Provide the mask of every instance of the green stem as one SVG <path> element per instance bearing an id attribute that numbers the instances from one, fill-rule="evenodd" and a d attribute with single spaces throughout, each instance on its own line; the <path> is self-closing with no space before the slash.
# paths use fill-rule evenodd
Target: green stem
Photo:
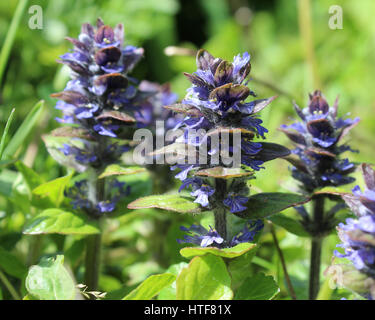
<path id="1" fill-rule="evenodd" d="M 279 256 L 281 264 L 282 264 L 283 271 L 287 285 L 290 295 L 291 296 L 293 300 L 297 300 L 297 298 L 291 281 L 288 273 L 284 257 L 283 253 L 279 245 L 279 244 L 274 227 L 272 223 L 269 223 L 270 225 L 271 232 L 275 246 Z"/>
<path id="2" fill-rule="evenodd" d="M 324 215 L 324 197 L 320 196 L 315 199 L 313 205 L 313 226 L 314 234 L 312 235 L 311 244 L 310 268 L 309 285 L 309 300 L 315 300 L 319 291 L 320 283 L 320 270 L 321 260 L 322 244 L 323 238 L 319 234 L 320 226 L 323 221 Z"/>
<path id="3" fill-rule="evenodd" d="M 10 26 L 8 30 L 7 35 L 1 50 L 0 57 L 0 85 L 1 85 L 5 68 L 7 64 L 9 56 L 16 34 L 18 27 L 28 2 L 28 0 L 20 0 L 17 5 L 17 7 L 12 19 Z"/>
<path id="4" fill-rule="evenodd" d="M 311 0 L 298 0 L 298 11 L 299 25 L 302 43 L 305 50 L 306 60 L 308 66 L 310 71 L 309 73 L 312 81 L 313 86 L 317 89 L 321 88 L 321 82 L 319 77 L 318 72 L 315 55 L 313 39 L 313 31 L 311 17 Z"/>
<path id="5" fill-rule="evenodd" d="M 217 203 L 215 210 L 214 208 L 215 229 L 224 240 L 228 241 L 229 234 L 228 233 L 227 226 L 227 222 L 226 209 L 222 202 L 225 197 L 226 191 L 226 181 L 223 179 L 215 179 L 215 185 L 216 189 L 215 191 Z"/>
<path id="6" fill-rule="evenodd" d="M 101 238 L 102 236 L 100 232 L 99 234 L 91 235 L 87 237 L 86 242 L 86 247 L 85 270 L 85 283 L 90 291 L 95 291 L 98 289 L 99 275 L 100 268 L 101 246 Z"/>
<path id="7" fill-rule="evenodd" d="M 15 300 L 21 300 L 21 298 L 19 294 L 17 292 L 13 286 L 7 278 L 5 274 L 0 270 L 0 280 L 4 285 Z"/>
<path id="8" fill-rule="evenodd" d="M 86 246 L 85 269 L 85 283 L 90 291 L 96 291 L 98 288 L 100 268 L 101 256 L 101 248 L 102 232 L 98 233 L 100 234 L 91 235 L 86 238 Z M 89 189 L 89 196 L 93 202 L 96 204 L 103 200 L 105 196 L 105 179 L 97 179 L 97 174 L 94 178 L 92 175 L 88 183 L 90 184 Z M 100 226 L 100 220 L 99 223 Z"/>
<path id="9" fill-rule="evenodd" d="M 30 266 L 36 264 L 40 256 L 41 251 L 43 242 L 43 235 L 35 235 L 35 237 L 34 235 L 30 241 L 29 248 L 29 249 L 27 257 L 27 265 Z"/>

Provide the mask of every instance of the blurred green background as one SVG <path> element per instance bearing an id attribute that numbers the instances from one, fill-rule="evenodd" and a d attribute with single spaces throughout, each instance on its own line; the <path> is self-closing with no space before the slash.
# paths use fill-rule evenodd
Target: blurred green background
<path id="1" fill-rule="evenodd" d="M 109 25 L 124 23 L 127 43 L 144 47 L 146 55 L 133 73 L 134 77 L 162 83 L 170 82 L 173 90 L 182 98 L 190 84 L 181 73 L 195 71 L 195 56 L 166 56 L 165 49 L 168 45 L 194 49 L 205 48 L 213 54 L 230 60 L 240 52 L 248 51 L 252 58 L 252 66 L 250 88 L 256 92 L 260 99 L 274 95 L 280 96 L 260 114 L 269 131 L 267 140 L 290 146 L 287 139 L 275 129 L 284 123 L 290 123 L 295 116 L 291 101 L 295 100 L 301 107 L 307 105 L 308 93 L 320 88 L 330 104 L 340 95 L 339 114 L 343 116 L 360 117 L 362 122 L 350 134 L 352 146 L 361 152 L 348 155 L 352 161 L 374 163 L 375 111 L 375 91 L 371 88 L 375 80 L 375 2 L 371 0 L 268 0 L 80 0 L 39 1 L 31 0 L 21 20 L 0 87 L 0 124 L 3 129 L 12 107 L 16 107 L 15 118 L 10 131 L 11 135 L 37 101 L 44 99 L 47 105 L 40 121 L 19 152 L 19 156 L 47 181 L 61 175 L 65 172 L 47 153 L 40 136 L 59 126 L 53 119 L 60 114 L 54 107 L 55 102 L 48 95 L 63 89 L 70 74 L 55 61 L 62 54 L 69 50 L 71 44 L 63 39 L 67 36 L 76 37 L 83 22 L 95 23 L 97 17 L 101 17 Z M 307 276 L 309 242 L 277 228 L 296 287 Z M 266 169 L 259 172 L 253 184 L 256 191 L 279 191 L 292 190 L 296 187 L 289 177 L 287 162 L 277 160 L 267 164 Z M 131 285 L 137 283 L 161 266 L 150 265 L 145 244 L 137 238 L 137 250 L 146 253 L 143 260 L 136 255 L 129 255 L 124 259 L 121 247 L 111 253 L 115 261 L 119 255 L 127 267 Z M 258 261 L 258 266 L 280 278 L 282 273 L 268 233 L 262 239 L 264 245 Z M 0 1 L 0 43 L 4 43 L 18 0 Z M 147 218 L 129 214 L 122 223 L 133 221 L 123 235 L 131 239 L 136 234 L 148 233 Z M 328 26 L 330 5 L 342 5 L 343 13 L 343 29 L 332 30 Z M 43 29 L 33 29 L 28 28 L 29 17 L 28 8 L 33 5 L 40 5 L 43 11 Z M 328 240 L 324 254 L 325 265 L 329 264 L 333 249 L 338 240 L 333 234 Z M 109 276 L 104 287 L 118 288 L 119 284 Z M 0 210 L 6 210 L 8 204 L 2 200 Z M 173 255 L 178 256 L 178 247 L 175 243 Z M 167 241 L 175 241 L 172 234 Z"/>

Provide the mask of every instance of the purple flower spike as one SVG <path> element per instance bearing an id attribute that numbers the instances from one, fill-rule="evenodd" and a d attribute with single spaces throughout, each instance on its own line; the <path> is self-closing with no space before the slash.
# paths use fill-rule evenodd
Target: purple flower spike
<path id="1" fill-rule="evenodd" d="M 337 99 L 334 106 L 330 107 L 320 91 L 316 90 L 310 97 L 309 104 L 306 108 L 301 109 L 295 104 L 295 110 L 302 121 L 300 121 L 288 126 L 282 125 L 279 130 L 287 135 L 290 140 L 296 144 L 296 148 L 292 152 L 296 154 L 299 159 L 291 161 L 293 165 L 292 169 L 292 176 L 302 183 L 302 189 L 308 192 L 313 192 L 314 190 L 328 186 L 339 186 L 353 182 L 354 178 L 347 176 L 356 169 L 354 164 L 350 163 L 348 159 L 340 159 L 340 155 L 346 151 L 350 151 L 354 152 L 347 144 L 339 145 L 345 135 L 359 122 L 359 118 L 353 119 L 337 119 Z"/>

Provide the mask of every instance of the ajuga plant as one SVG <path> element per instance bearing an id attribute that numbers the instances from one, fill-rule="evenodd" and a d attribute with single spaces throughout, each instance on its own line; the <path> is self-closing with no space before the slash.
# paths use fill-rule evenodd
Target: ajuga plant
<path id="1" fill-rule="evenodd" d="M 181 227 L 188 234 L 182 239 L 178 239 L 178 243 L 187 243 L 196 244 L 200 250 L 207 250 L 211 253 L 223 252 L 220 257 L 231 257 L 228 251 L 255 240 L 256 236 L 263 227 L 262 219 L 287 207 L 306 202 L 306 197 L 291 194 L 265 193 L 250 195 L 250 182 L 256 172 L 264 168 L 264 162 L 289 155 L 289 150 L 281 145 L 260 141 L 268 131 L 263 125 L 258 113 L 276 98 L 249 100 L 248 98 L 255 95 L 247 86 L 247 77 L 250 71 L 250 55 L 246 53 L 235 56 L 233 62 L 213 57 L 207 50 L 200 49 L 196 55 L 197 72 L 184 74 L 193 85 L 188 89 L 186 97 L 180 103 L 165 107 L 185 116 L 175 128 L 180 130 L 177 138 L 174 143 L 155 151 L 153 155 L 175 155 L 175 161 L 171 169 L 180 171 L 175 175 L 181 182 L 179 194 L 156 195 L 139 199 L 129 204 L 128 208 L 135 209 L 154 207 L 177 212 L 213 215 L 213 224 L 207 227 L 198 223 L 188 227 Z M 180 252 L 186 257 L 192 257 L 196 251 L 189 253 L 185 249 Z M 242 280 L 250 275 L 246 273 Z"/>
<path id="2" fill-rule="evenodd" d="M 354 214 L 356 218 L 348 218 L 345 223 L 340 223 L 337 229 L 342 243 L 336 246 L 343 248 L 344 252 L 334 251 L 336 257 L 349 259 L 350 264 L 334 264 L 327 269 L 326 273 L 334 278 L 339 285 L 347 288 L 369 300 L 375 300 L 375 173 L 369 164 L 362 164 L 361 169 L 366 186 L 364 193 L 358 185 L 354 187 L 351 194 L 341 194 L 343 199 Z"/>
<path id="3" fill-rule="evenodd" d="M 139 89 L 143 91 L 153 93 L 153 94 L 149 99 L 145 100 L 137 111 L 135 117 L 142 127 L 149 129 L 153 134 L 153 145 L 156 145 L 157 136 L 164 136 L 165 131 L 172 129 L 176 126 L 181 119 L 181 116 L 173 114 L 173 112 L 163 107 L 176 103 L 178 98 L 176 93 L 172 92 L 169 83 L 166 83 L 162 85 L 144 80 L 139 84 Z M 174 185 L 173 180 L 173 175 L 169 169 L 169 165 L 160 165 L 156 159 L 158 157 L 155 156 L 153 163 L 146 166 L 146 167 L 153 176 L 153 193 L 162 193 L 167 191 Z"/>
<path id="4" fill-rule="evenodd" d="M 111 166 L 119 162 L 122 154 L 131 148 L 130 140 L 135 129 L 141 125 L 143 119 L 139 112 L 146 99 L 150 97 L 150 93 L 138 89 L 138 81 L 128 75 L 143 55 L 143 49 L 124 44 L 123 26 L 119 24 L 113 29 L 98 18 L 96 27 L 84 23 L 78 39 L 67 38 L 74 46 L 72 51 L 61 56 L 59 62 L 69 67 L 71 71 L 71 79 L 64 90 L 51 96 L 59 100 L 55 107 L 63 112 L 62 118 L 56 118 L 60 123 L 70 124 L 54 131 L 51 136 L 55 138 L 63 138 L 65 142 L 62 146 L 51 145 L 51 141 L 47 140 L 47 146 L 52 155 L 62 163 L 73 168 L 81 173 L 70 188 L 66 189 L 66 196 L 71 199 L 71 205 L 73 209 L 89 217 L 90 221 L 101 220 L 101 218 L 114 212 L 119 201 L 131 192 L 130 187 L 124 182 L 119 180 L 118 175 L 139 172 L 130 168 L 110 170 Z M 92 290 L 97 290 L 101 240 L 101 232 L 87 237 L 85 276 L 84 283 Z"/>
<path id="5" fill-rule="evenodd" d="M 292 163 L 291 171 L 293 178 L 300 182 L 299 187 L 301 192 L 310 195 L 325 187 L 335 187 L 351 183 L 356 180 L 348 175 L 355 170 L 355 165 L 341 155 L 347 151 L 353 151 L 348 144 L 339 144 L 349 131 L 358 123 L 360 119 L 343 119 L 337 117 L 338 99 L 331 108 L 319 90 L 313 93 L 309 95 L 309 102 L 307 107 L 303 109 L 294 104 L 294 108 L 301 120 L 290 125 L 283 125 L 280 129 L 296 146 L 288 160 Z M 309 295 L 312 300 L 316 297 L 319 287 L 320 260 L 321 254 L 322 239 L 333 230 L 337 223 L 334 215 L 342 208 L 343 204 L 339 203 L 329 210 L 325 210 L 325 199 L 328 194 L 315 194 L 312 211 L 310 215 L 304 206 L 295 207 L 302 218 L 301 223 L 311 236 L 312 240 L 311 252 L 310 281 Z"/>

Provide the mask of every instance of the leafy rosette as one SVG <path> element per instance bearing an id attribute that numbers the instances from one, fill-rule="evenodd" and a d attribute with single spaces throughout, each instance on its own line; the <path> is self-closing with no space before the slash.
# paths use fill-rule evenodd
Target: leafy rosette
<path id="1" fill-rule="evenodd" d="M 187 90 L 187 94 L 180 104 L 171 105 L 165 108 L 186 116 L 176 127 L 183 131 L 174 144 L 155 153 L 174 153 L 178 155 L 177 164 L 171 168 L 182 170 L 175 176 L 183 182 L 180 190 L 190 186 L 192 190 L 191 194 L 202 207 L 211 208 L 224 205 L 233 213 L 245 210 L 249 192 L 246 180 L 250 179 L 253 172 L 261 169 L 264 162 L 288 155 L 290 150 L 277 144 L 252 141 L 256 137 L 264 138 L 268 130 L 262 126 L 262 121 L 256 114 L 267 106 L 274 98 L 247 101 L 248 97 L 256 95 L 247 86 L 245 80 L 251 70 L 250 57 L 247 52 L 242 55 L 235 56 L 233 62 L 214 57 L 204 49 L 198 52 L 196 59 L 197 65 L 197 71 L 191 74 L 184 73 L 193 85 Z M 213 181 L 218 180 L 228 180 L 223 197 L 222 192 L 218 193 Z M 229 160 L 235 155 L 240 160 L 236 169 L 234 162 Z M 202 162 L 202 155 L 207 160 Z"/>
<path id="2" fill-rule="evenodd" d="M 341 253 L 335 250 L 335 256 L 350 260 L 352 264 L 348 266 L 335 265 L 330 268 L 337 271 L 340 268 L 345 268 L 352 271 L 342 274 L 340 281 L 347 287 L 369 299 L 375 299 L 375 173 L 369 165 L 364 164 L 361 166 L 366 186 L 365 192 L 362 192 L 359 186 L 354 187 L 352 195 L 343 195 L 343 199 L 358 218 L 348 218 L 345 223 L 338 224 L 338 233 L 342 243 L 337 246 L 344 248 L 345 252 Z"/>
<path id="3" fill-rule="evenodd" d="M 350 119 L 337 118 L 338 98 L 331 108 L 319 90 L 318 90 L 308 97 L 310 98 L 308 107 L 302 109 L 295 104 L 294 106 L 297 113 L 301 120 L 290 125 L 283 125 L 280 129 L 297 147 L 291 152 L 295 155 L 287 159 L 293 164 L 292 171 L 293 177 L 301 182 L 301 188 L 310 193 L 317 189 L 329 186 L 338 186 L 347 184 L 352 182 L 356 179 L 347 176 L 355 170 L 355 165 L 347 159 L 341 157 L 341 154 L 347 151 L 353 151 L 347 143 L 339 144 L 343 139 L 354 126 L 358 124 L 360 118 Z"/>

